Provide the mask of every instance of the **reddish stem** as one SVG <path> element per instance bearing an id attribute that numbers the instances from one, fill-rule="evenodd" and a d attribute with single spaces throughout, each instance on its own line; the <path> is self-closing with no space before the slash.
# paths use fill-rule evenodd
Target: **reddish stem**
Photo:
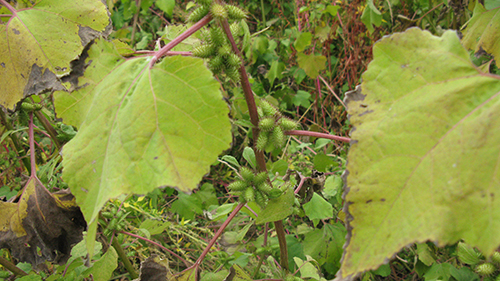
<path id="1" fill-rule="evenodd" d="M 150 68 L 152 68 L 157 60 L 163 56 L 173 48 L 200 29 L 204 26 L 208 24 L 212 19 L 211 15 L 209 14 L 203 18 L 180 35 L 167 44 L 154 54 L 149 64 Z"/>
<path id="2" fill-rule="evenodd" d="M 12 16 L 17 16 L 17 12 L 15 8 L 12 7 L 9 3 L 4 0 L 0 0 L 0 4 L 4 5 L 12 14 Z"/>
<path id="3" fill-rule="evenodd" d="M 36 179 L 36 169 L 35 154 L 34 135 L 34 127 L 33 116 L 33 112 L 30 112 L 29 132 L 30 155 L 31 169 L 31 177 L 35 177 Z"/>
<path id="4" fill-rule="evenodd" d="M 293 130 L 285 132 L 286 135 L 291 135 L 306 136 L 329 139 L 336 140 L 348 143 L 352 140 L 351 139 L 347 137 L 336 136 L 334 135 L 323 133 L 309 131 L 297 130 Z"/>
<path id="5" fill-rule="evenodd" d="M 220 237 L 222 233 L 227 226 L 236 215 L 243 207 L 246 203 L 239 203 L 236 207 L 231 213 L 218 230 L 207 246 L 206 246 L 204 250 L 198 259 L 193 266 L 197 267 L 199 266 L 214 244 L 215 244 L 216 240 Z"/>
<path id="6" fill-rule="evenodd" d="M 240 75 L 240 80 L 248 108 L 251 121 L 253 125 L 252 132 L 254 143 L 254 149 L 258 166 L 258 171 L 266 171 L 266 163 L 264 155 L 262 151 L 255 149 L 256 140 L 257 140 L 259 133 L 258 125 L 259 121 L 258 113 L 257 112 L 257 108 L 251 87 L 249 82 L 248 77 L 244 64 L 241 64 L 239 69 Z M 232 46 L 233 51 L 243 60 L 243 56 L 237 46 L 235 41 L 231 33 L 228 21 L 224 20 L 221 24 Z"/>

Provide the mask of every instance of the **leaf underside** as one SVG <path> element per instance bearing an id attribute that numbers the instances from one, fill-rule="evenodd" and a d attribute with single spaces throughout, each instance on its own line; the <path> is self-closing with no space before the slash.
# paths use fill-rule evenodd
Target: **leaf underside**
<path id="1" fill-rule="evenodd" d="M 374 59 L 363 76 L 362 91 L 365 100 L 352 100 L 347 106 L 354 129 L 352 133 L 353 142 L 348 157 L 348 167 L 346 206 L 349 230 L 339 278 L 350 278 L 364 271 L 376 268 L 389 259 L 402 248 L 412 243 L 430 240 L 442 245 L 453 243 L 461 239 L 481 250 L 486 255 L 490 255 L 500 243 L 500 150 L 500 82 L 497 76 L 483 73 L 474 67 L 465 48 L 461 45 L 455 32 L 447 31 L 440 38 L 415 28 L 383 39 L 374 46 Z"/>
<path id="2" fill-rule="evenodd" d="M 109 24 L 106 6 L 99 0 L 80 0 L 76 1 L 54 0 L 43 0 L 37 2 L 33 7 L 19 11 L 5 24 L 0 24 L 0 83 L 0 106 L 11 109 L 23 98 L 33 94 L 37 94 L 49 90 L 60 90 L 64 89 L 58 78 L 70 73 L 70 61 L 78 58 L 84 48 L 91 40 L 102 35 Z"/>
<path id="3" fill-rule="evenodd" d="M 135 58 L 126 60 L 119 55 L 113 44 L 104 40 L 98 40 L 89 50 L 88 65 L 85 75 L 77 82 L 86 87 L 71 93 L 59 92 L 55 94 L 56 112 L 64 121 L 79 128 L 78 134 L 64 148 L 63 177 L 71 189 L 87 221 L 91 223 L 107 200 L 123 194 L 137 193 L 144 194 L 158 187 L 170 186 L 187 193 L 196 188 L 203 175 L 209 171 L 209 167 L 223 150 L 228 148 L 231 138 L 227 106 L 222 99 L 218 84 L 201 60 L 188 57 L 169 57 L 149 69 L 150 58 Z"/>

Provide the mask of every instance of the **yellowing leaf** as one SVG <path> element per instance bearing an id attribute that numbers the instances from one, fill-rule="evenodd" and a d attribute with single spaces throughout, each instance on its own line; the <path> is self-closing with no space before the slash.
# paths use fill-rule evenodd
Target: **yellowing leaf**
<path id="1" fill-rule="evenodd" d="M 55 94 L 56 113 L 66 122 L 78 127 L 78 133 L 64 148 L 63 177 L 71 189 L 88 222 L 92 222 L 106 201 L 119 195 L 133 193 L 144 194 L 160 186 L 171 186 L 188 193 L 196 188 L 203 175 L 209 171 L 209 167 L 217 158 L 218 154 L 229 147 L 231 137 L 227 106 L 222 99 L 218 84 L 201 60 L 188 57 L 169 57 L 149 69 L 149 58 L 135 58 L 126 60 L 119 55 L 112 44 L 99 39 L 89 50 L 88 62 L 92 62 L 86 71 L 85 76 L 79 79 L 79 84 L 88 86 L 72 93 L 59 92 Z"/>
<path id="2" fill-rule="evenodd" d="M 105 29 L 109 22 L 105 5 L 100 0 L 80 0 L 76 1 L 56 0 L 41 0 L 35 6 L 22 10 L 11 16 L 8 22 L 0 26 L 0 85 L 0 106 L 12 109 L 16 103 L 26 96 L 39 93 L 45 90 L 63 89 L 57 78 L 70 73 L 70 62 L 78 57 L 87 43 L 100 35 Z"/>
<path id="3" fill-rule="evenodd" d="M 462 41 L 465 47 L 472 49 L 476 52 L 481 48 L 488 53 L 492 54 L 496 61 L 500 61 L 500 37 L 499 33 L 500 25 L 500 9 L 495 9 L 487 11 L 480 3 L 476 3 L 473 16 L 468 23 L 467 27 L 463 32 L 463 37 Z"/>
<path id="4" fill-rule="evenodd" d="M 415 28 L 383 39 L 374 46 L 374 59 L 363 76 L 362 94 L 367 96 L 362 100 L 354 100 L 347 104 L 354 129 L 352 133 L 353 144 L 349 152 L 346 202 L 349 233 L 339 276 L 348 277 L 377 267 L 389 259 L 399 250 L 409 244 L 430 240 L 440 245 L 454 243 L 462 239 L 488 256 L 500 245 L 500 159 L 500 81 L 498 76 L 483 73 L 473 66 L 466 51 L 455 32 L 447 31 L 440 38 Z"/>

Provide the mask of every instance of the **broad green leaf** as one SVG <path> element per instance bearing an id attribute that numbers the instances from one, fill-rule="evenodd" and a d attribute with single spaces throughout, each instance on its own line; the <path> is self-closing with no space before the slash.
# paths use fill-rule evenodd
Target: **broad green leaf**
<path id="1" fill-rule="evenodd" d="M 448 281 L 452 275 L 453 270 L 454 271 L 459 271 L 454 266 L 448 263 L 444 263 L 440 264 L 436 263 L 432 265 L 432 266 L 426 274 L 424 274 L 425 281 Z"/>
<path id="2" fill-rule="evenodd" d="M 202 214 L 203 211 L 201 207 L 201 203 L 198 197 L 195 197 L 194 194 L 189 195 L 182 193 L 178 193 L 178 199 L 172 203 L 171 207 L 171 211 L 179 214 L 183 218 L 187 220 L 192 220 L 196 214 Z"/>
<path id="3" fill-rule="evenodd" d="M 482 49 L 488 53 L 492 54 L 496 61 L 500 61 L 500 37 L 499 33 L 500 25 L 500 9 L 495 9 L 487 11 L 480 3 L 476 3 L 473 16 L 468 23 L 467 27 L 463 32 L 463 37 L 462 41 L 465 47 L 472 49 L 476 52 Z"/>
<path id="4" fill-rule="evenodd" d="M 10 15 L 9 21 L 5 24 L 0 25 L 0 78 L 0 106 L 11 109 L 23 98 L 32 94 L 37 94 L 45 90 L 64 89 L 57 78 L 70 73 L 70 62 L 79 57 L 83 49 L 90 41 L 99 36 L 104 32 L 109 23 L 106 6 L 99 0 L 79 0 L 75 1 L 57 0 L 43 0 L 37 2 L 35 6 L 18 11 L 15 15 Z"/>
<path id="5" fill-rule="evenodd" d="M 319 71 L 323 70 L 327 67 L 325 65 L 326 61 L 326 57 L 322 55 L 318 55 L 312 54 L 308 55 L 306 54 L 301 53 L 297 54 L 297 61 L 300 68 L 304 70 L 307 75 L 312 78 L 316 78 L 319 74 Z"/>
<path id="6" fill-rule="evenodd" d="M 312 38 L 312 34 L 309 32 L 302 32 L 304 33 L 300 33 L 294 44 L 295 49 L 299 52 L 303 52 L 311 43 Z"/>
<path id="7" fill-rule="evenodd" d="M 227 116 L 228 110 L 220 94 L 219 85 L 200 59 L 185 57 L 167 57 L 150 69 L 149 58 L 136 58 L 126 60 L 119 55 L 112 44 L 99 39 L 89 50 L 88 62 L 92 62 L 78 84 L 88 86 L 71 93 L 59 92 L 55 94 L 56 112 L 66 122 L 79 128 L 78 135 L 64 146 L 63 177 L 72 190 L 87 221 L 93 222 L 101 208 L 108 199 L 124 194 L 135 193 L 144 194 L 160 186 L 170 186 L 184 192 L 191 192 L 216 159 L 218 154 L 228 147 L 231 141 L 230 124 Z"/>
<path id="8" fill-rule="evenodd" d="M 264 209 L 259 213 L 255 223 L 259 224 L 281 220 L 287 217 L 293 213 L 293 203 L 295 197 L 293 187 L 292 185 L 288 184 L 282 195 L 278 198 L 269 200 L 268 204 L 265 209 Z"/>
<path id="9" fill-rule="evenodd" d="M 308 108 L 310 105 L 310 101 L 309 101 L 311 94 L 307 92 L 302 90 L 298 90 L 296 95 L 293 97 L 292 101 L 295 106 L 301 106 L 305 108 Z"/>
<path id="10" fill-rule="evenodd" d="M 374 30 L 373 25 L 377 26 L 377 27 L 381 25 L 382 21 L 382 16 L 380 12 L 375 6 L 373 2 L 373 0 L 367 0 L 367 4 L 365 8 L 361 17 L 361 20 L 365 25 L 371 34 Z"/>
<path id="11" fill-rule="evenodd" d="M 328 13 L 332 16 L 336 16 L 338 12 L 339 8 L 340 10 L 340 5 L 327 5 L 327 6 L 323 12 L 324 13 Z"/>
<path id="12" fill-rule="evenodd" d="M 340 191 L 342 191 L 343 183 L 342 179 L 340 176 L 336 175 L 332 175 L 332 176 L 327 177 L 325 182 L 323 192 L 322 190 L 323 196 L 327 199 L 329 199 L 336 196 L 339 192 Z"/>
<path id="13" fill-rule="evenodd" d="M 175 0 L 156 0 L 155 3 L 156 6 L 160 9 L 166 14 L 168 18 L 172 18 L 173 11 L 175 6 Z"/>
<path id="14" fill-rule="evenodd" d="M 309 260 L 305 261 L 297 257 L 292 258 L 299 269 L 301 278 L 312 278 L 318 280 L 320 279 L 320 272 Z M 309 255 L 308 258 L 310 258 Z"/>
<path id="15" fill-rule="evenodd" d="M 363 76 L 362 91 L 365 100 L 352 101 L 347 105 L 351 123 L 356 128 L 352 132 L 353 143 L 349 152 L 347 169 L 349 173 L 347 180 L 348 193 L 346 197 L 349 228 L 348 240 L 339 276 L 346 277 L 377 267 L 406 245 L 429 240 L 441 245 L 454 243 L 461 239 L 481 250 L 488 257 L 500 243 L 500 204 L 496 204 L 500 191 L 500 167 L 498 158 L 500 150 L 500 81 L 497 76 L 483 73 L 473 66 L 466 51 L 455 32 L 447 31 L 439 38 L 427 32 L 414 28 L 382 39 L 374 47 L 374 59 Z"/>
<path id="16" fill-rule="evenodd" d="M 336 162 L 328 156 L 322 153 L 319 153 L 315 155 L 313 161 L 314 165 L 314 169 L 320 172 L 326 172 L 326 169 L 330 166 L 335 164 Z"/>
<path id="17" fill-rule="evenodd" d="M 303 205 L 304 210 L 307 217 L 312 220 L 318 220 L 325 219 L 333 217 L 333 208 L 331 204 L 326 201 L 326 200 L 316 193 L 314 193 L 312 198 L 310 201 Z"/>
<path id="18" fill-rule="evenodd" d="M 118 265 L 117 261 L 118 255 L 113 247 L 109 247 L 107 251 L 100 259 L 95 262 L 91 268 L 82 273 L 82 275 L 88 276 L 92 274 L 94 280 L 110 280 L 113 272 L 117 267 Z"/>
<path id="19" fill-rule="evenodd" d="M 271 63 L 271 66 L 269 71 L 267 74 L 267 78 L 271 84 L 271 87 L 274 83 L 275 79 L 281 79 L 283 75 L 282 74 L 285 69 L 285 64 L 276 60 Z"/>
<path id="20" fill-rule="evenodd" d="M 383 265 L 382 265 L 377 269 L 373 271 L 373 273 L 380 276 L 385 277 L 389 276 L 391 273 L 391 268 L 389 264 L 385 264 Z"/>
<path id="21" fill-rule="evenodd" d="M 167 221 L 162 221 L 150 219 L 146 219 L 148 220 L 143 221 L 140 226 L 139 228 L 142 229 L 146 229 L 149 233 L 150 235 L 154 235 L 159 234 L 166 230 L 171 223 Z"/>
<path id="22" fill-rule="evenodd" d="M 418 259 L 424 264 L 428 266 L 431 266 L 435 261 L 435 260 L 427 244 L 425 243 L 419 243 L 415 246 L 417 246 L 417 251 Z"/>

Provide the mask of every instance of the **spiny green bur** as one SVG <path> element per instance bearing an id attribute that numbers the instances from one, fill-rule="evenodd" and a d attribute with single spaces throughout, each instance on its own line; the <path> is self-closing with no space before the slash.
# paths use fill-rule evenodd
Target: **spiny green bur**
<path id="1" fill-rule="evenodd" d="M 208 58 L 215 54 L 215 50 L 212 44 L 206 44 L 205 45 L 201 45 L 192 50 L 192 54 L 193 56 L 203 58 Z"/>
<path id="2" fill-rule="evenodd" d="M 234 182 L 229 185 L 228 184 L 228 189 L 232 191 L 242 191 L 248 187 L 248 185 L 246 181 L 243 181 L 239 180 Z"/>
<path id="3" fill-rule="evenodd" d="M 476 272 L 477 273 L 482 276 L 489 276 L 493 274 L 496 270 L 497 268 L 491 263 L 487 262 L 477 266 L 475 270 Z"/>
<path id="4" fill-rule="evenodd" d="M 283 130 L 278 126 L 277 128 L 276 126 L 271 135 L 270 140 L 275 147 L 277 148 L 281 148 L 284 146 L 286 139 Z"/>
<path id="5" fill-rule="evenodd" d="M 255 175 L 253 171 L 246 167 L 242 167 L 240 170 L 240 174 L 242 177 L 244 181 L 246 181 L 250 186 L 253 182 L 254 178 Z"/>
<path id="6" fill-rule="evenodd" d="M 210 9 L 210 6 L 208 6 L 202 5 L 194 10 L 190 15 L 188 18 L 188 21 L 191 22 L 197 22 L 200 20 L 209 13 Z"/>
<path id="7" fill-rule="evenodd" d="M 246 18 L 246 14 L 244 11 L 237 7 L 232 5 L 225 5 L 225 8 L 230 19 L 239 20 Z"/>
<path id="8" fill-rule="evenodd" d="M 221 46 L 225 44 L 226 44 L 226 38 L 224 33 L 221 28 L 220 28 L 217 26 L 212 26 L 210 30 L 210 38 L 211 42 L 217 46 Z"/>
<path id="9" fill-rule="evenodd" d="M 246 189 L 245 190 L 243 194 L 243 198 L 247 201 L 245 202 L 251 202 L 255 200 L 255 189 L 254 191 L 253 187 L 249 187 Z"/>
<path id="10" fill-rule="evenodd" d="M 219 19 L 227 19 L 228 15 L 227 11 L 226 11 L 225 7 L 219 4 L 213 4 L 211 7 L 210 11 L 213 17 Z"/>
<path id="11" fill-rule="evenodd" d="M 297 123 L 294 121 L 285 117 L 282 117 L 278 122 L 280 127 L 285 131 L 293 130 L 297 128 Z"/>
<path id="12" fill-rule="evenodd" d="M 259 134 L 256 145 L 256 148 L 262 151 L 267 147 L 269 140 L 269 132 L 261 131 Z"/>
<path id="13" fill-rule="evenodd" d="M 273 130 L 275 126 L 275 119 L 271 117 L 265 117 L 260 120 L 258 126 L 260 130 L 264 131 L 269 132 Z"/>

